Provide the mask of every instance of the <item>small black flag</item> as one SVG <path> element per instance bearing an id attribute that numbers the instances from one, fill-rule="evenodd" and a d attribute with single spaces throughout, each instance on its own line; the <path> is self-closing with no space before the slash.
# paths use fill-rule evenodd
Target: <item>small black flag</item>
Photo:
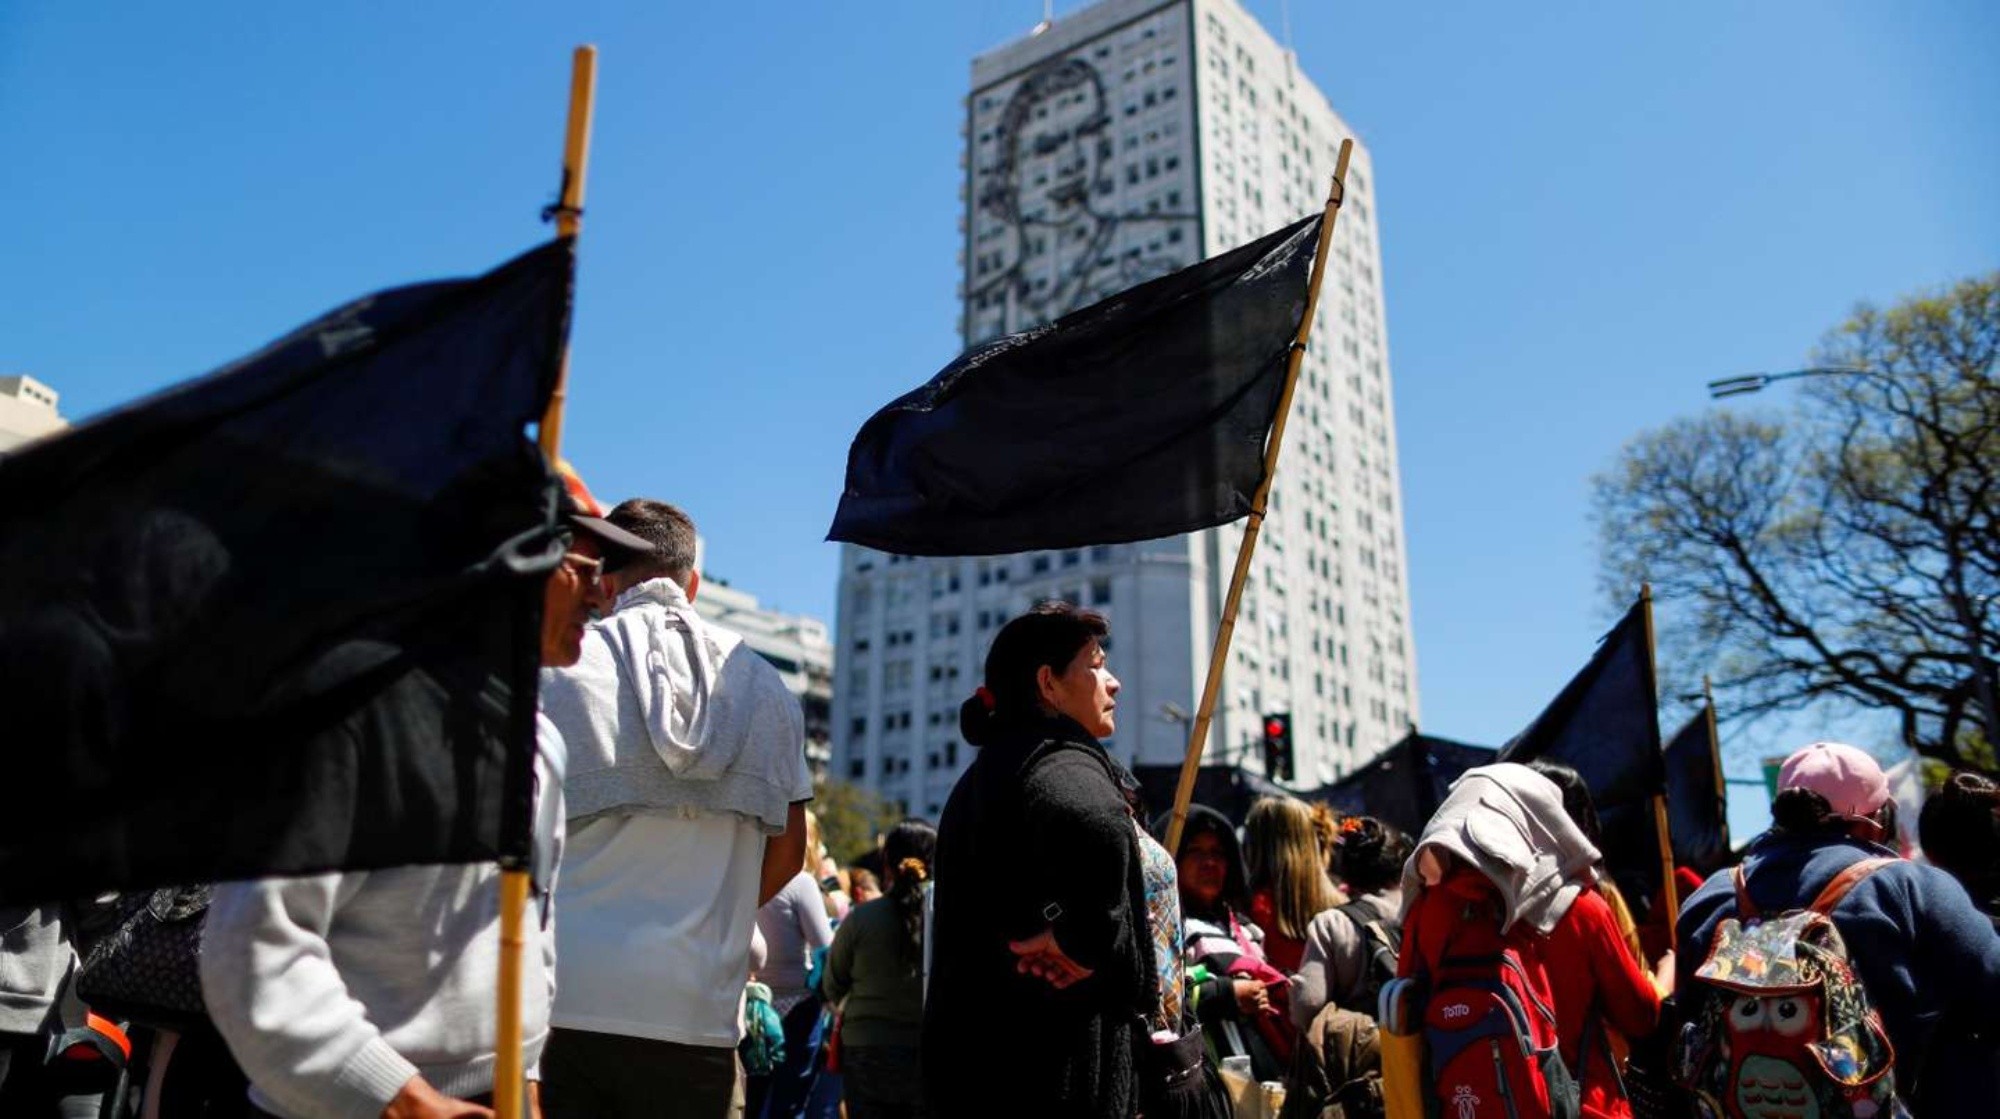
<path id="1" fill-rule="evenodd" d="M 1653 654 L 1645 620 L 1647 604 L 1642 600 L 1603 638 L 1595 655 L 1531 724 L 1502 750 L 1499 761 L 1524 763 L 1540 757 L 1576 768 L 1590 789 L 1604 830 L 1602 850 L 1607 865 L 1636 910 L 1648 904 L 1661 887 L 1660 841 L 1652 799 L 1667 788 L 1658 726 Z"/>
<path id="2" fill-rule="evenodd" d="M 1731 862 L 1731 854 L 1725 802 L 1719 766 L 1712 708 L 1705 704 L 1664 748 L 1671 841 L 1676 865 L 1691 867 L 1704 878 Z"/>
<path id="3" fill-rule="evenodd" d="M 1247 515 L 1263 473 L 1265 447 L 1303 314 L 1322 216 L 1316 215 L 1220 256 L 1120 293 L 1047 326 L 995 340 L 967 352 L 926 383 L 880 410 L 862 426 L 850 449 L 845 486 L 828 538 L 907 555 L 993 554 L 1164 537 L 1218 525 Z"/>
<path id="4" fill-rule="evenodd" d="M 0 787 L 0 899 L 27 904 L 125 887 L 416 863 L 482 861 L 527 854 L 542 582 L 555 562 L 555 481 L 525 433 L 551 394 L 567 325 L 574 252 L 568 240 L 535 249 L 483 277 L 390 289 L 345 305 L 241 361 L 0 460 L 0 708 L 7 722 Z"/>
<path id="5" fill-rule="evenodd" d="M 1413 837 L 1420 833 L 1456 779 L 1468 769 L 1493 762 L 1496 750 L 1413 732 L 1339 780 L 1311 795 L 1345 813 L 1373 816 Z"/>

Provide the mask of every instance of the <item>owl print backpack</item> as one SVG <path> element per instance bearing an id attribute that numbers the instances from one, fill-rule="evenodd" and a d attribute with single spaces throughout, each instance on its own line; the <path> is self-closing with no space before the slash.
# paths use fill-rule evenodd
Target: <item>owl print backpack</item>
<path id="1" fill-rule="evenodd" d="M 1835 877 L 1808 908 L 1765 917 L 1751 900 L 1741 865 L 1734 872 L 1738 912 L 1718 925 L 1708 956 L 1694 974 L 1700 991 L 1693 1020 L 1684 1025 L 1674 1056 L 1675 1077 L 1693 1094 L 1698 1119 L 1899 1119 L 1907 1114 L 1894 1092 L 1894 1051 L 1829 913 L 1858 882 L 1895 859 L 1873 858 L 1858 861 Z"/>

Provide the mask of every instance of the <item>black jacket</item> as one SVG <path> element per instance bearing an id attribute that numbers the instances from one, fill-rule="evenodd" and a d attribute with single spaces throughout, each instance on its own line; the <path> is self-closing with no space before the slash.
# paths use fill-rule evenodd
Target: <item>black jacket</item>
<path id="1" fill-rule="evenodd" d="M 1135 1047 L 1146 1038 L 1143 1017 L 1158 997 L 1135 828 L 1122 787 L 1123 772 L 1076 722 L 1059 717 L 1021 725 L 981 751 L 953 790 L 940 822 L 936 858 L 931 974 L 925 1013 L 922 1070 L 932 1115 L 1118 1119 L 1136 1114 Z M 1032 937 L 1051 924 L 1063 952 L 1095 974 L 1063 991 L 1019 972 L 1008 942 Z"/>

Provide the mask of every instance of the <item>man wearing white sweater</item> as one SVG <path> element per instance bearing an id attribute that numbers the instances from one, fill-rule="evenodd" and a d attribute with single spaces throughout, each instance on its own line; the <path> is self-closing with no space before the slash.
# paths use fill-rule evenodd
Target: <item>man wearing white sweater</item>
<path id="1" fill-rule="evenodd" d="M 498 868 L 490 864 L 407 867 L 228 883 L 217 886 L 206 921 L 201 967 L 204 996 L 213 1021 L 251 1081 L 251 1104 L 264 1115 L 291 1119 L 489 1119 L 494 1069 L 499 909 Z M 588 617 L 607 602 L 601 581 L 607 558 L 615 561 L 651 547 L 577 506 L 571 497 L 567 519 L 573 533 L 569 549 L 545 585 L 541 653 L 543 665 L 570 665 L 578 658 Z M 529 1079 L 534 1082 L 554 988 L 553 934 L 539 909 L 531 907 L 524 961 L 523 1031 Z M 546 718 L 537 716 L 537 866 L 551 871 L 561 843 L 563 744 Z"/>
<path id="2" fill-rule="evenodd" d="M 544 672 L 543 703 L 570 751 L 565 788 L 570 836 L 557 897 L 560 974 L 544 1077 L 547 1119 L 723 1119 L 741 1109 L 742 1086 L 735 1048 L 743 1033 L 741 1004 L 758 908 L 799 871 L 805 847 L 804 804 L 811 796 L 800 705 L 771 666 L 734 634 L 697 616 L 691 604 L 699 588 L 693 523 L 674 506 L 638 498 L 615 507 L 607 519 L 651 543 L 654 551 L 615 575 L 615 612 L 592 627 L 575 667 Z"/>

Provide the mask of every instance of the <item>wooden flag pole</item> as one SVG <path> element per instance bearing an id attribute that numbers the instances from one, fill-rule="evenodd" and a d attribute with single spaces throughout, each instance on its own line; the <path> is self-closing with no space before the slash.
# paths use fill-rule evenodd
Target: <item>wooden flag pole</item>
<path id="1" fill-rule="evenodd" d="M 503 866 L 501 873 L 501 919 L 497 1009 L 498 1019 L 494 1081 L 494 1108 L 496 1119 L 523 1119 L 525 1076 L 522 1012 L 522 963 L 526 945 L 524 917 L 530 894 L 530 871 L 525 867 Z M 561 193 L 553 212 L 559 237 L 575 237 L 580 229 L 595 82 L 596 49 L 585 44 L 574 50 Z M 559 365 L 558 379 L 538 429 L 538 445 L 553 470 L 558 460 L 569 360 L 566 344 Z"/>
<path id="2" fill-rule="evenodd" d="M 1662 887 L 1667 928 L 1671 930 L 1677 921 L 1679 904 L 1674 876 L 1675 868 L 1672 852 L 1666 796 L 1664 792 L 1654 795 L 1653 801 L 1663 878 Z M 1649 672 L 1653 676 L 1657 698 L 1657 660 L 1654 630 L 1652 592 L 1649 584 L 1642 584 L 1641 595 Z"/>
<path id="3" fill-rule="evenodd" d="M 1177 853 L 1226 664 L 1241 596 L 1250 570 L 1250 563 L 1265 515 L 1289 413 L 1311 331 L 1335 225 L 1344 197 L 1344 182 L 1354 144 L 1345 138 L 1339 148 L 1333 180 L 1323 216 L 1302 319 L 1289 355 L 1287 373 L 1265 452 L 1263 478 L 1254 496 L 1211 655 L 1209 669 L 1179 778 L 1165 845 L 1168 851 Z"/>
<path id="4" fill-rule="evenodd" d="M 1722 830 L 1725 849 L 1730 846 L 1728 827 L 1727 791 L 1720 753 L 1718 718 L 1712 691 L 1711 679 L 1706 673 L 1703 678 L 1703 694 L 1707 707 L 1706 720 L 1710 737 L 1711 762 L 1715 778 L 1714 789 Z"/>

